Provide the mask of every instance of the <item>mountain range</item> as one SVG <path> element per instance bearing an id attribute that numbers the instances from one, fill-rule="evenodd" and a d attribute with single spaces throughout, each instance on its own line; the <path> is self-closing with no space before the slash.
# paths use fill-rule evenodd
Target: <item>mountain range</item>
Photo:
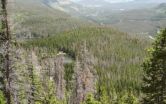
<path id="1" fill-rule="evenodd" d="M 72 0 L 74 1 L 66 0 L 44 0 L 46 4 L 55 9 L 57 9 L 67 13 L 71 15 L 72 16 L 81 18 L 92 21 L 99 24 L 104 25 L 110 25 L 121 30 L 122 31 L 134 34 L 141 34 L 154 35 L 158 29 L 164 27 L 166 22 L 165 5 L 166 1 L 164 0 L 127 0 L 122 2 L 122 0 L 118 0 L 118 2 L 114 0 Z M 143 26 L 147 26 L 144 29 Z"/>

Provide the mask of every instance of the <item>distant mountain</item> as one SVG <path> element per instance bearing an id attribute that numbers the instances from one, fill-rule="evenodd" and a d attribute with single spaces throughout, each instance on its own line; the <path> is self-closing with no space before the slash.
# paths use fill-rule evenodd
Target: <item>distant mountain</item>
<path id="1" fill-rule="evenodd" d="M 44 3 L 50 5 L 54 5 L 52 4 L 56 5 L 54 4 L 61 5 L 68 5 L 72 3 L 72 1 L 70 0 L 43 0 Z"/>
<path id="2" fill-rule="evenodd" d="M 59 0 L 19 0 L 15 0 L 15 5 L 13 9 L 11 11 L 15 20 L 13 21 L 19 26 L 15 26 L 16 28 L 16 32 L 15 30 L 16 36 L 16 37 L 21 38 L 29 38 L 36 37 L 34 38 L 40 37 L 44 37 L 56 34 L 60 32 L 65 31 L 72 29 L 79 28 L 77 27 L 82 27 L 86 24 L 90 25 L 92 24 L 88 22 L 81 19 L 73 18 L 71 15 L 64 12 L 60 11 L 60 9 L 54 9 L 48 5 L 50 4 L 48 3 L 56 3 L 56 1 L 60 8 Z M 27 35 L 24 34 L 29 34 L 29 36 Z M 31 33 L 28 32 L 30 31 Z"/>
<path id="3" fill-rule="evenodd" d="M 73 12 L 71 13 L 76 12 L 78 13 L 73 13 L 76 14 L 81 14 L 79 13 L 78 12 L 83 12 L 83 14 L 86 10 L 89 11 L 88 9 L 95 9 L 93 10 L 94 12 L 96 8 L 98 11 L 99 7 L 100 9 L 105 11 L 110 10 L 127 10 L 143 8 L 150 8 L 155 6 L 161 3 L 166 2 L 166 0 L 43 0 L 43 2 L 53 8 L 58 9 L 62 11 L 69 12 L 67 13 Z"/>
<path id="4" fill-rule="evenodd" d="M 73 0 L 71 1 L 81 3 L 85 4 L 89 4 L 87 5 L 91 4 L 96 5 L 97 4 L 110 3 L 114 4 L 121 3 L 129 3 L 133 2 L 131 3 L 137 2 L 141 2 L 148 3 L 146 2 L 151 3 L 161 3 L 166 2 L 166 0 Z"/>
<path id="5" fill-rule="evenodd" d="M 128 10 L 135 9 L 146 8 L 150 8 L 155 6 L 161 3 L 166 3 L 166 0 L 66 0 L 72 2 L 74 2 L 70 4 L 76 3 L 74 4 L 78 4 L 84 7 L 84 9 L 95 8 L 99 9 L 97 8 L 99 8 L 103 10 L 103 9 L 112 10 L 121 10 L 123 9 Z M 83 8 L 81 7 L 77 9 Z"/>
<path id="6" fill-rule="evenodd" d="M 78 2 L 77 3 L 88 7 L 89 6 L 93 7 L 94 5 L 94 7 L 97 6 L 95 7 L 99 6 L 97 7 L 102 6 L 108 5 L 111 4 L 107 1 L 103 0 L 81 0 Z"/>
<path id="7" fill-rule="evenodd" d="M 157 9 L 161 10 L 166 11 L 166 3 L 162 3 L 158 6 L 157 6 L 156 10 Z"/>
<path id="8" fill-rule="evenodd" d="M 149 2 L 154 3 L 162 3 L 166 2 L 166 0 L 136 0 L 135 1 L 144 2 L 148 2 L 151 3 Z"/>
<path id="9" fill-rule="evenodd" d="M 43 0 L 43 4 L 44 3 L 52 8 L 63 11 L 63 12 L 67 12 L 67 13 L 77 10 L 78 7 L 81 7 L 77 5 L 79 4 L 77 4 L 70 0 Z"/>
<path id="10" fill-rule="evenodd" d="M 65 7 L 67 6 L 67 7 L 73 4 L 73 3 L 75 3 L 70 0 L 43 0 L 44 3 L 53 8 L 58 9 L 62 11 L 66 11 L 64 12 L 69 11 L 64 8 Z M 64 7 L 63 8 L 63 6 L 64 6 Z"/>
<path id="11" fill-rule="evenodd" d="M 63 11 L 73 16 L 81 18 L 98 23 L 102 25 L 110 25 L 115 27 L 121 30 L 122 31 L 134 34 L 147 34 L 154 35 L 160 26 L 161 27 L 165 27 L 166 25 L 166 13 L 165 15 L 166 9 L 166 0 L 122 0 L 94 0 L 81 0 L 77 1 L 71 0 L 73 1 L 67 0 L 45 0 L 50 7 Z M 146 28 L 143 27 L 145 26 Z"/>
<path id="12" fill-rule="evenodd" d="M 112 3 L 123 3 L 136 2 L 141 2 L 148 3 L 146 2 L 153 3 L 151 2 L 156 3 L 161 3 L 166 2 L 165 0 L 104 0 L 109 2 Z"/>

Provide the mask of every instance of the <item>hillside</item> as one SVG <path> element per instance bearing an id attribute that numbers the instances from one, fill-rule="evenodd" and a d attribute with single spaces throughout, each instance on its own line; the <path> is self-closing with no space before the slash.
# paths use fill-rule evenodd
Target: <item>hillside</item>
<path id="1" fill-rule="evenodd" d="M 145 49 L 149 46 L 149 42 L 145 39 L 138 37 L 128 35 L 108 27 L 96 27 L 92 28 L 83 28 L 77 29 L 74 31 L 65 32 L 55 36 L 43 39 L 28 41 L 24 45 L 24 47 L 30 48 L 35 47 L 41 48 L 45 50 L 50 53 L 53 53 L 58 51 L 62 51 L 71 57 L 77 62 L 76 58 L 77 60 L 78 58 L 80 62 L 81 61 L 78 57 L 82 56 L 82 49 L 87 48 L 88 52 L 93 56 L 94 56 L 93 61 L 97 61 L 94 65 L 94 70 L 93 68 L 92 72 L 96 72 L 96 74 L 98 77 L 97 81 L 98 83 L 96 86 L 97 90 L 97 94 L 98 94 L 100 89 L 97 88 L 104 88 L 106 91 L 109 97 L 113 100 L 115 95 L 120 97 L 120 94 L 124 94 L 126 90 L 132 90 L 135 94 L 135 96 L 139 96 L 142 74 L 143 74 L 140 66 L 143 60 L 146 53 Z M 118 100 L 117 98 L 114 103 Z M 92 59 L 88 59 L 86 60 L 90 60 Z M 82 44 L 87 44 L 85 45 Z"/>
<path id="2" fill-rule="evenodd" d="M 61 9 L 62 8 L 72 15 L 76 17 L 83 18 L 97 23 L 101 25 L 110 25 L 124 32 L 131 33 L 129 34 L 149 35 L 155 35 L 157 31 L 161 28 L 164 28 L 166 25 L 166 21 L 165 4 L 164 6 L 165 2 L 164 0 L 150 0 L 146 1 L 142 0 L 134 0 L 130 2 L 114 3 L 109 3 L 103 0 L 104 1 L 97 0 L 89 2 L 87 0 L 83 0 L 76 2 L 74 6 L 71 4 L 64 7 L 62 5 Z"/>
<path id="3" fill-rule="evenodd" d="M 156 9 L 162 11 L 160 12 L 165 12 L 166 8 L 166 3 L 162 3 L 159 5 L 158 6 Z"/>
<path id="4" fill-rule="evenodd" d="M 83 27 L 88 24 L 89 25 L 90 25 L 94 24 L 83 20 L 80 20 L 76 18 L 73 18 L 69 15 L 64 12 L 57 10 L 53 9 L 49 7 L 43 3 L 43 0 L 34 0 L 36 1 L 30 0 L 23 1 L 21 0 L 15 0 L 14 7 L 13 9 L 12 7 L 11 13 L 13 14 L 14 24 L 17 24 L 15 29 L 15 33 L 18 38 L 31 38 L 44 37 L 52 35 L 59 32 L 66 31 L 80 27 Z"/>
<path id="5" fill-rule="evenodd" d="M 78 15 L 82 18 L 78 18 L 72 13 L 64 10 L 78 10 L 71 7 L 79 7 L 86 12 L 87 8 L 91 8 L 89 12 L 94 12 L 96 7 L 100 12 L 105 14 L 98 6 L 90 7 L 80 6 L 80 4 L 76 4 L 67 0 L 62 1 L 60 0 L 29 0 L 25 1 L 21 0 L 16 0 L 15 3 L 14 8 L 9 11 L 13 25 L 10 32 L 12 37 L 10 42 L 7 41 L 3 43 L 8 45 L 7 49 L 2 45 L 0 52 L 0 67 L 2 76 L 0 76 L 2 86 L 9 85 L 9 100 L 11 97 L 11 104 L 17 103 L 18 104 L 89 104 L 89 102 L 93 104 L 129 104 L 125 102 L 132 101 L 137 103 L 133 104 L 139 104 L 142 96 L 141 90 L 143 71 L 141 66 L 143 62 L 144 58 L 147 54 L 146 50 L 150 45 L 152 41 L 148 37 L 141 35 L 128 34 L 120 31 L 108 25 L 101 24 L 97 24 L 98 20 L 96 21 L 91 18 L 90 20 L 80 14 Z M 0 92 L 0 101 L 3 100 L 3 95 L 7 95 L 3 88 Z M 9 66 L 7 76 L 3 69 L 3 65 Z M 129 18 L 131 17 L 127 15 L 123 18 Z M 3 75 L 8 79 L 4 81 Z M 96 19 L 101 19 L 99 15 Z M 6 85 L 5 81 L 8 82 Z M 128 11 L 127 13 L 132 11 Z"/>

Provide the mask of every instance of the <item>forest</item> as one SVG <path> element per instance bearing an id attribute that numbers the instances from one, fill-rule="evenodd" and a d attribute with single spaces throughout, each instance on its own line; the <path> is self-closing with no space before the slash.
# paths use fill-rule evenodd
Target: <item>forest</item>
<path id="1" fill-rule="evenodd" d="M 135 34 L 130 34 L 108 25 L 102 25 L 86 19 L 82 17 L 75 17 L 70 14 L 58 9 L 51 8 L 41 0 L 29 0 L 25 1 L 21 0 L 1 0 L 0 5 L 1 16 L 0 27 L 0 104 L 166 104 L 166 29 L 162 28 L 158 31 L 154 37 Z M 166 7 L 163 3 L 162 6 Z"/>

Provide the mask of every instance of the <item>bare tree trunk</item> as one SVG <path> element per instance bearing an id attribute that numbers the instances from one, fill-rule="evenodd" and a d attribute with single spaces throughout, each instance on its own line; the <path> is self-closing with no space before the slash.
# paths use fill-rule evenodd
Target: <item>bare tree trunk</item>
<path id="1" fill-rule="evenodd" d="M 11 37 L 10 32 L 8 19 L 7 8 L 7 0 L 1 0 L 2 16 L 1 23 L 2 21 L 2 34 L 1 32 L 3 42 L 5 43 L 5 52 L 4 63 L 5 67 L 4 65 L 4 70 L 5 74 L 4 72 L 5 82 L 5 89 L 4 93 L 5 91 L 5 96 L 7 100 L 7 104 L 11 104 L 11 97 L 10 86 L 11 88 L 10 83 L 10 43 Z"/>
<path id="2" fill-rule="evenodd" d="M 16 92 L 19 92 L 15 90 L 13 94 L 14 98 L 14 104 L 20 104 L 19 101 L 18 97 L 18 93 Z"/>
<path id="3" fill-rule="evenodd" d="M 55 74 L 54 78 L 56 85 L 56 93 L 57 97 L 59 100 L 63 100 L 65 96 L 65 85 L 66 83 L 64 79 L 64 55 L 60 53 L 61 54 L 57 55 L 55 62 Z"/>
<path id="4" fill-rule="evenodd" d="M 33 66 L 31 62 L 31 60 L 29 60 L 28 63 L 28 67 L 30 82 L 30 86 L 28 98 L 28 104 L 33 104 L 36 102 L 34 101 L 35 95 L 35 90 L 34 85 L 35 87 L 34 75 L 34 71 Z M 29 57 L 29 59 L 32 59 L 32 54 L 30 54 Z"/>

